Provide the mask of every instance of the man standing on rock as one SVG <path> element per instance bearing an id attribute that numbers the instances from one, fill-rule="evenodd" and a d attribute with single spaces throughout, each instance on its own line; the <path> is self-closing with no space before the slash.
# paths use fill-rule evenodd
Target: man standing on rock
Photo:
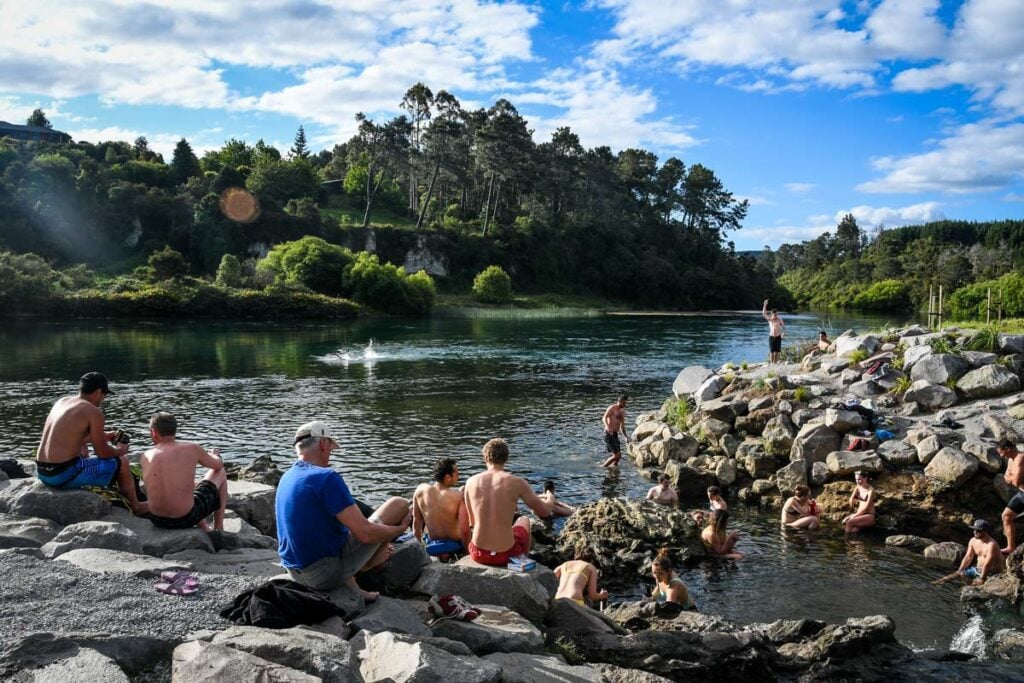
<path id="1" fill-rule="evenodd" d="M 1005 482 L 1015 489 L 1016 493 L 1007 503 L 1001 515 L 1007 544 L 1002 550 L 1002 555 L 1010 555 L 1016 546 L 1015 539 L 1015 524 L 1017 516 L 1024 512 L 1024 468 L 1024 454 L 1018 451 L 1015 444 L 1012 440 L 1004 438 L 997 445 L 997 453 L 1008 462 L 1004 477 Z"/>
<path id="2" fill-rule="evenodd" d="M 762 315 L 769 325 L 769 340 L 770 362 L 776 364 L 779 360 L 781 352 L 782 340 L 785 334 L 785 324 L 774 307 L 769 313 L 768 308 L 769 299 L 763 301 Z"/>
<path id="3" fill-rule="evenodd" d="M 459 479 L 459 471 L 456 461 L 452 458 L 442 458 L 437 460 L 434 466 L 434 481 L 431 485 L 426 483 L 418 485 L 413 498 L 413 531 L 416 539 L 427 544 L 428 552 L 431 552 L 431 546 L 436 544 L 447 545 L 461 544 L 462 548 L 454 548 L 443 552 L 461 552 L 468 546 L 469 538 L 468 516 L 462 490 L 456 487 Z M 424 539 L 424 530 L 428 535 Z"/>
<path id="4" fill-rule="evenodd" d="M 214 515 L 214 530 L 222 531 L 227 497 L 227 480 L 218 449 L 206 450 L 194 443 L 176 440 L 177 420 L 171 413 L 159 412 L 151 416 L 150 433 L 154 447 L 146 451 L 141 459 L 142 474 L 150 510 L 149 518 L 155 526 L 171 529 L 182 529 L 196 527 L 210 531 L 205 518 Z M 209 468 L 201 482 L 195 483 L 195 469 L 199 465 Z"/>
<path id="5" fill-rule="evenodd" d="M 360 592 L 367 601 L 377 600 L 378 593 L 364 591 L 356 585 L 355 574 L 377 566 L 387 560 L 393 550 L 389 542 L 406 531 L 412 520 L 409 500 L 399 497 L 391 497 L 367 518 L 363 515 L 341 475 L 329 467 L 330 452 L 339 446 L 324 422 L 314 421 L 298 427 L 295 436 L 296 462 L 282 477 L 277 490 L 275 507 L 281 561 L 293 580 L 317 590 L 330 590 L 346 585 Z"/>
<path id="6" fill-rule="evenodd" d="M 975 535 L 968 544 L 967 551 L 957 571 L 935 581 L 936 584 L 944 583 L 960 577 L 966 582 L 971 582 L 975 585 L 981 585 L 988 577 L 1004 572 L 1004 561 L 997 541 L 991 537 L 992 526 L 988 521 L 976 518 L 971 527 Z M 977 558 L 977 566 L 972 566 Z"/>
<path id="7" fill-rule="evenodd" d="M 528 555 L 531 544 L 530 519 L 522 516 L 513 523 L 513 518 L 520 499 L 540 517 L 545 518 L 552 514 L 551 506 L 535 493 L 526 480 L 504 471 L 509 455 L 508 445 L 503 439 L 495 438 L 485 443 L 482 453 L 487 470 L 468 479 L 465 488 L 465 496 L 472 536 L 469 546 L 470 557 L 478 563 L 495 566 L 506 566 L 512 557 Z"/>
<path id="8" fill-rule="evenodd" d="M 604 435 L 607 451 L 611 454 L 601 466 L 606 467 L 617 466 L 621 458 L 621 444 L 618 437 L 620 432 L 628 445 L 629 439 L 625 429 L 625 410 L 628 400 L 628 395 L 622 394 L 615 403 L 608 407 L 603 416 Z"/>
<path id="9" fill-rule="evenodd" d="M 142 515 L 148 511 L 148 505 L 138 500 L 127 457 L 129 447 L 126 440 L 113 447 L 111 441 L 120 436 L 118 431 L 104 432 L 104 415 L 100 407 L 105 398 L 112 394 L 106 377 L 98 372 L 88 372 L 80 378 L 78 395 L 60 398 L 52 408 L 46 420 L 40 444 L 37 450 L 37 478 L 46 485 L 60 489 L 76 489 L 89 486 L 108 487 L 116 481 L 122 494 L 128 502 L 134 515 Z M 89 457 L 88 446 L 91 442 L 96 457 Z"/>

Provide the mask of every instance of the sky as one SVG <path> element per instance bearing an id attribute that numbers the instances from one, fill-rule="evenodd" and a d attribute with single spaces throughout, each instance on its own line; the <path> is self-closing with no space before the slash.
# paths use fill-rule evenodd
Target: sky
<path id="1" fill-rule="evenodd" d="M 712 168 L 728 189 L 751 204 L 743 228 L 728 235 L 742 251 L 809 239 L 831 229 L 849 212 L 867 230 L 945 219 L 982 220 L 1024 218 L 1024 0 L 861 0 L 586 0 L 578 2 L 454 0 L 0 0 L 0 119 L 20 124 L 36 106 L 44 109 L 54 126 L 81 141 L 132 140 L 143 134 L 168 161 L 175 142 L 184 136 L 200 154 L 232 138 L 289 148 L 301 123 L 314 150 L 332 147 L 353 135 L 357 111 L 379 120 L 396 115 L 404 92 L 416 82 L 454 93 L 467 108 L 486 107 L 504 96 L 527 118 L 537 143 L 545 141 L 558 126 L 570 126 L 585 147 L 639 148 Z"/>

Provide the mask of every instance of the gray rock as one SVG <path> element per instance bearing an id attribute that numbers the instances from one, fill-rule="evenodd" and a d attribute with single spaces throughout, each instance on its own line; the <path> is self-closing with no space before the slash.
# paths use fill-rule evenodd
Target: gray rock
<path id="1" fill-rule="evenodd" d="M 966 547 L 958 543 L 947 541 L 933 544 L 925 548 L 923 552 L 925 558 L 934 563 L 939 565 L 950 566 L 954 566 L 958 564 L 966 551 Z"/>
<path id="2" fill-rule="evenodd" d="M 491 662 L 473 658 L 460 658 L 427 643 L 408 641 L 392 633 L 385 632 L 376 634 L 360 633 L 350 641 L 357 651 L 361 662 L 360 671 L 366 681 L 391 681 L 398 683 L 486 683 L 499 681 L 501 677 L 501 667 Z"/>
<path id="3" fill-rule="evenodd" d="M 283 570 L 277 550 L 244 548 L 236 550 L 211 553 L 201 550 L 193 549 L 169 553 L 163 556 L 165 560 L 171 560 L 190 564 L 195 570 L 202 573 L 271 578 L 281 574 Z"/>
<path id="4" fill-rule="evenodd" d="M 30 680 L 34 683 L 64 683 L 80 681 L 91 683 L 129 683 L 129 679 L 115 661 L 90 648 L 80 648 L 75 654 L 43 667 L 32 671 Z"/>
<path id="5" fill-rule="evenodd" d="M 1024 353 L 1024 335 L 1018 335 L 1002 334 L 999 336 L 1000 352 L 1004 354 L 1015 354 Z"/>
<path id="6" fill-rule="evenodd" d="M 136 517 L 123 508 L 113 508 L 105 520 L 117 522 L 135 533 L 142 545 L 143 553 L 159 557 L 186 550 L 198 549 L 212 554 L 215 549 L 208 533 L 197 528 L 187 529 L 164 529 L 156 527 L 147 519 Z"/>
<path id="7" fill-rule="evenodd" d="M 838 357 L 849 357 L 857 351 L 865 351 L 869 356 L 875 353 L 881 343 L 876 337 L 869 335 L 853 337 L 840 337 L 835 340 L 835 355 Z"/>
<path id="8" fill-rule="evenodd" d="M 748 410 L 752 412 L 760 410 L 772 408 L 775 402 L 774 396 L 770 396 L 752 397 L 748 403 Z"/>
<path id="9" fill-rule="evenodd" d="M 809 409 L 802 409 L 796 411 L 791 414 L 791 418 L 794 425 L 797 429 L 801 429 L 808 424 L 815 420 L 819 420 L 822 425 L 823 423 L 823 416 L 821 415 L 821 411 Z"/>
<path id="10" fill-rule="evenodd" d="M 39 547 L 53 539 L 60 530 L 60 526 L 51 520 L 37 517 L 25 517 L 0 513 L 0 548 L 27 547 Z"/>
<path id="11" fill-rule="evenodd" d="M 172 683 L 191 683 L 195 681 L 258 681 L 262 683 L 316 683 L 320 678 L 289 667 L 282 666 L 240 650 L 200 641 L 191 641 L 175 647 L 172 658 Z"/>
<path id="12" fill-rule="evenodd" d="M 229 480 L 227 508 L 236 512 L 244 519 L 266 536 L 277 537 L 275 510 L 276 488 L 267 485 L 254 482 Z"/>
<path id="13" fill-rule="evenodd" d="M 747 413 L 748 405 L 746 401 L 739 399 L 734 395 L 730 395 L 725 397 L 702 403 L 698 409 L 698 413 L 704 418 L 710 417 L 716 419 L 732 424 L 737 416 L 744 415 Z"/>
<path id="14" fill-rule="evenodd" d="M 816 462 L 811 464 L 810 477 L 810 484 L 814 486 L 822 486 L 829 481 L 831 474 L 826 463 L 822 462 Z"/>
<path id="15" fill-rule="evenodd" d="M 964 351 L 961 355 L 974 367 L 980 367 L 996 363 L 999 357 L 997 354 L 988 352 L 978 351 Z"/>
<path id="16" fill-rule="evenodd" d="M 535 654 L 509 653 L 496 653 L 487 655 L 482 659 L 495 664 L 501 668 L 503 683 L 605 683 L 606 679 L 600 670 L 584 665 L 569 665 L 560 658 Z"/>
<path id="17" fill-rule="evenodd" d="M 857 471 L 878 472 L 884 470 L 881 458 L 873 451 L 834 451 L 827 456 L 826 461 L 829 471 L 836 477 L 846 477 Z"/>
<path id="18" fill-rule="evenodd" d="M 1018 629 L 1012 629 L 1008 628 L 998 630 L 992 637 L 990 644 L 991 653 L 997 658 L 1005 660 L 1018 661 L 1024 661 L 1024 632 Z"/>
<path id="19" fill-rule="evenodd" d="M 716 439 L 728 434 L 732 429 L 732 423 L 714 418 L 706 418 L 699 423 L 698 430 L 706 434 L 709 438 Z"/>
<path id="20" fill-rule="evenodd" d="M 933 540 L 918 536 L 910 535 L 893 535 L 886 537 L 885 542 L 886 546 L 901 548 L 923 553 L 924 549 L 935 544 Z"/>
<path id="21" fill-rule="evenodd" d="M 933 351 L 930 345 L 920 345 L 907 348 L 904 354 L 903 368 L 904 372 L 910 372 L 915 364 L 923 359 L 933 355 Z"/>
<path id="22" fill-rule="evenodd" d="M 959 486 L 967 482 L 979 469 L 979 464 L 977 459 L 953 447 L 945 447 L 938 452 L 925 468 L 925 475 L 953 486 Z"/>
<path id="23" fill-rule="evenodd" d="M 831 375 L 838 374 L 850 367 L 850 361 L 847 359 L 840 359 L 822 360 L 821 368 L 826 374 Z"/>
<path id="24" fill-rule="evenodd" d="M 911 379 L 916 382 L 923 380 L 932 384 L 941 385 L 950 380 L 958 380 L 970 370 L 970 365 L 966 359 L 954 354 L 934 354 L 921 360 L 915 364 L 910 372 Z"/>
<path id="25" fill-rule="evenodd" d="M 320 633 L 303 628 L 272 629 L 244 626 L 234 626 L 216 634 L 209 640 L 212 644 L 244 652 L 267 661 L 316 676 L 325 681 L 337 683 L 363 683 L 358 671 L 359 664 L 348 642 L 336 636 Z"/>
<path id="26" fill-rule="evenodd" d="M 969 439 L 961 445 L 961 450 L 975 457 L 978 461 L 981 468 L 985 471 L 991 473 L 999 473 L 1003 471 L 1006 463 L 998 454 L 994 445 L 977 439 Z"/>
<path id="27" fill-rule="evenodd" d="M 673 392 L 676 398 L 690 395 L 697 391 L 706 380 L 714 375 L 713 371 L 701 366 L 691 366 L 682 370 L 677 376 L 673 383 Z"/>
<path id="28" fill-rule="evenodd" d="M 58 561 L 69 563 L 90 572 L 101 574 L 123 574 L 145 578 L 158 577 L 162 571 L 193 569 L 188 562 L 171 560 L 115 550 L 91 548 L 84 548 L 66 552 L 57 557 Z"/>
<path id="29" fill-rule="evenodd" d="M 774 455 L 788 455 L 792 447 L 793 441 L 796 434 L 796 430 L 789 416 L 785 414 L 779 414 L 769 420 L 762 431 L 762 440 L 766 451 Z"/>
<path id="30" fill-rule="evenodd" d="M 825 425 L 840 434 L 845 434 L 850 431 L 863 429 L 867 424 L 865 419 L 858 413 L 854 411 L 842 410 L 829 408 L 825 412 Z"/>
<path id="31" fill-rule="evenodd" d="M 498 602 L 514 610 L 535 624 L 539 624 L 544 616 L 553 593 L 533 576 L 541 568 L 540 564 L 534 572 L 516 573 L 500 568 L 483 568 L 459 564 L 449 565 L 434 563 L 424 568 L 413 589 L 417 592 L 432 595 L 457 594 L 472 603 L 491 604 Z"/>
<path id="32" fill-rule="evenodd" d="M 82 490 L 59 490 L 48 487 L 37 480 L 14 480 L 8 488 L 0 489 L 0 508 L 12 514 L 27 517 L 38 517 L 51 520 L 62 526 L 103 518 L 111 509 L 110 503 L 96 494 Z"/>
<path id="33" fill-rule="evenodd" d="M 725 387 L 726 383 L 724 378 L 718 375 L 714 375 L 706 379 L 693 394 L 694 399 L 699 403 L 717 398 Z"/>
<path id="34" fill-rule="evenodd" d="M 984 366 L 966 373 L 957 383 L 957 391 L 972 399 L 995 397 L 1019 391 L 1021 387 L 1021 382 L 1018 376 L 1006 368 L 1000 365 L 993 364 Z"/>
<path id="35" fill-rule="evenodd" d="M 649 448 L 657 466 L 663 467 L 670 461 L 684 462 L 689 458 L 695 456 L 699 450 L 699 445 L 693 437 L 687 434 L 679 433 L 667 439 L 656 441 L 650 444 Z"/>
<path id="36" fill-rule="evenodd" d="M 632 434 L 632 440 L 639 442 L 660 431 L 665 426 L 664 422 L 652 420 L 648 420 L 637 425 Z"/>
<path id="37" fill-rule="evenodd" d="M 719 445 L 723 452 L 730 458 L 734 458 L 737 452 L 740 442 L 738 438 L 731 434 L 723 434 L 719 440 Z"/>
<path id="38" fill-rule="evenodd" d="M 854 369 L 850 368 L 842 371 L 840 374 L 840 382 L 844 387 L 860 380 L 862 373 Z"/>
<path id="39" fill-rule="evenodd" d="M 894 466 L 903 467 L 912 465 L 918 463 L 918 456 L 915 448 L 901 440 L 894 439 L 890 439 L 879 444 L 876 451 L 883 460 Z"/>
<path id="40" fill-rule="evenodd" d="M 435 635 L 466 644 L 473 653 L 480 656 L 499 652 L 542 653 L 544 645 L 544 637 L 538 628 L 515 612 L 499 606 L 489 605 L 474 605 L 482 612 L 475 620 L 467 622 L 449 619 L 437 620 L 431 627 Z"/>
<path id="41" fill-rule="evenodd" d="M 735 461 L 731 459 L 722 459 L 715 467 L 714 472 L 715 476 L 718 481 L 720 486 L 725 487 L 729 487 L 737 481 L 738 471 Z"/>
<path id="42" fill-rule="evenodd" d="M 855 396 L 862 398 L 869 398 L 885 394 L 887 390 L 878 381 L 871 379 L 865 379 L 851 384 L 847 387 L 847 391 Z"/>
<path id="43" fill-rule="evenodd" d="M 790 461 L 803 460 L 809 463 L 824 462 L 828 454 L 838 449 L 842 440 L 839 434 L 825 425 L 809 425 L 803 426 L 795 438 L 790 453 Z"/>
<path id="44" fill-rule="evenodd" d="M 420 543 L 408 542 L 395 545 L 395 551 L 390 560 L 381 571 L 381 576 L 386 586 L 391 589 L 408 589 L 415 583 L 424 567 L 430 564 L 431 560 L 425 549 Z"/>
<path id="45" fill-rule="evenodd" d="M 741 445 L 737 452 L 737 459 L 752 477 L 757 478 L 767 477 L 774 473 L 778 464 L 775 456 L 765 452 L 760 441 L 747 440 Z"/>
<path id="46" fill-rule="evenodd" d="M 807 475 L 808 471 L 807 462 L 800 460 L 792 462 L 779 470 L 775 473 L 776 483 L 779 490 L 783 495 L 790 495 L 795 491 L 795 487 L 799 485 L 807 485 L 808 481 Z"/>
<path id="47" fill-rule="evenodd" d="M 1021 441 L 1020 435 L 1003 420 L 995 415 L 989 414 L 985 414 L 982 419 L 983 424 L 989 431 L 996 442 L 1006 438 L 1018 443 Z"/>
<path id="48" fill-rule="evenodd" d="M 353 627 L 373 633 L 379 633 L 387 631 L 417 636 L 429 636 L 434 635 L 432 631 L 422 620 L 417 612 L 402 601 L 386 597 L 381 595 L 375 602 L 369 604 L 365 611 L 350 622 Z"/>
<path id="49" fill-rule="evenodd" d="M 934 457 L 944 446 L 936 435 L 931 435 L 921 440 L 917 445 L 916 453 L 918 461 L 923 465 L 929 464 Z"/>
<path id="50" fill-rule="evenodd" d="M 608 664 L 595 664 L 596 668 L 600 670 L 604 675 L 605 679 L 605 683 L 671 683 L 670 679 L 660 676 L 656 674 L 638 669 L 624 668 Z"/>
<path id="51" fill-rule="evenodd" d="M 143 554 L 143 547 L 139 538 L 130 530 L 116 522 L 90 521 L 69 525 L 59 532 L 54 539 L 42 547 L 43 555 L 50 559 L 72 550 L 87 548 L 114 550 L 138 554 Z"/>
<path id="52" fill-rule="evenodd" d="M 956 392 L 943 385 L 931 383 L 926 380 L 918 380 L 913 382 L 904 394 L 903 401 L 907 403 L 913 402 L 925 410 L 933 411 L 942 408 L 946 408 L 956 404 L 957 400 Z"/>

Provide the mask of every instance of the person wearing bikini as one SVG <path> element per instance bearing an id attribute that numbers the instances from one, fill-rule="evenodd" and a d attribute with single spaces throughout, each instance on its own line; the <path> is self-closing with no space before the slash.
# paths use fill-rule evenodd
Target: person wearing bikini
<path id="1" fill-rule="evenodd" d="M 575 555 L 575 559 L 564 563 L 555 568 L 554 573 L 560 582 L 554 599 L 564 598 L 572 600 L 581 606 L 586 606 L 586 598 L 594 605 L 609 598 L 607 591 L 598 591 L 597 580 L 599 572 L 596 566 L 582 559 L 581 555 L 578 551 Z"/>
<path id="2" fill-rule="evenodd" d="M 848 534 L 857 534 L 861 529 L 870 527 L 875 524 L 875 516 L 876 494 L 866 474 L 861 472 L 855 472 L 855 479 L 856 486 L 850 498 L 849 503 L 851 509 L 856 510 L 850 515 L 843 519 L 844 531 Z"/>
<path id="3" fill-rule="evenodd" d="M 651 571 L 656 583 L 651 595 L 652 600 L 661 604 L 669 602 L 678 604 L 688 611 L 697 611 L 697 607 L 692 599 L 684 582 L 676 573 L 667 548 L 661 548 L 652 563 Z"/>
<path id="4" fill-rule="evenodd" d="M 816 503 L 810 497 L 810 489 L 805 485 L 797 485 L 795 489 L 795 495 L 789 498 L 782 507 L 781 520 L 783 527 L 794 529 L 818 529 L 820 522 L 817 513 Z"/>

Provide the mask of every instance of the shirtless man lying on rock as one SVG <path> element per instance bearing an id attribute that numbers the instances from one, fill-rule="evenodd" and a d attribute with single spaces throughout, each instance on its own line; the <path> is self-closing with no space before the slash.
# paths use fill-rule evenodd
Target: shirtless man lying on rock
<path id="1" fill-rule="evenodd" d="M 151 522 L 158 527 L 172 529 L 199 528 L 209 532 L 207 517 L 214 515 L 214 530 L 223 530 L 224 513 L 227 499 L 227 481 L 222 460 L 217 449 L 207 451 L 197 444 L 176 439 L 177 422 L 174 416 L 166 412 L 158 412 L 151 417 L 150 432 L 154 447 L 146 451 L 141 460 L 143 480 L 149 503 Z M 195 474 L 198 464 L 208 468 L 205 477 L 196 484 Z"/>
<path id="2" fill-rule="evenodd" d="M 434 482 L 421 484 L 416 489 L 413 499 L 413 527 L 415 538 L 426 544 L 428 552 L 435 554 L 431 551 L 432 547 L 443 549 L 444 553 L 463 552 L 469 543 L 469 521 L 462 490 L 456 487 L 459 479 L 459 468 L 454 458 L 442 458 L 437 460 L 434 466 Z"/>

